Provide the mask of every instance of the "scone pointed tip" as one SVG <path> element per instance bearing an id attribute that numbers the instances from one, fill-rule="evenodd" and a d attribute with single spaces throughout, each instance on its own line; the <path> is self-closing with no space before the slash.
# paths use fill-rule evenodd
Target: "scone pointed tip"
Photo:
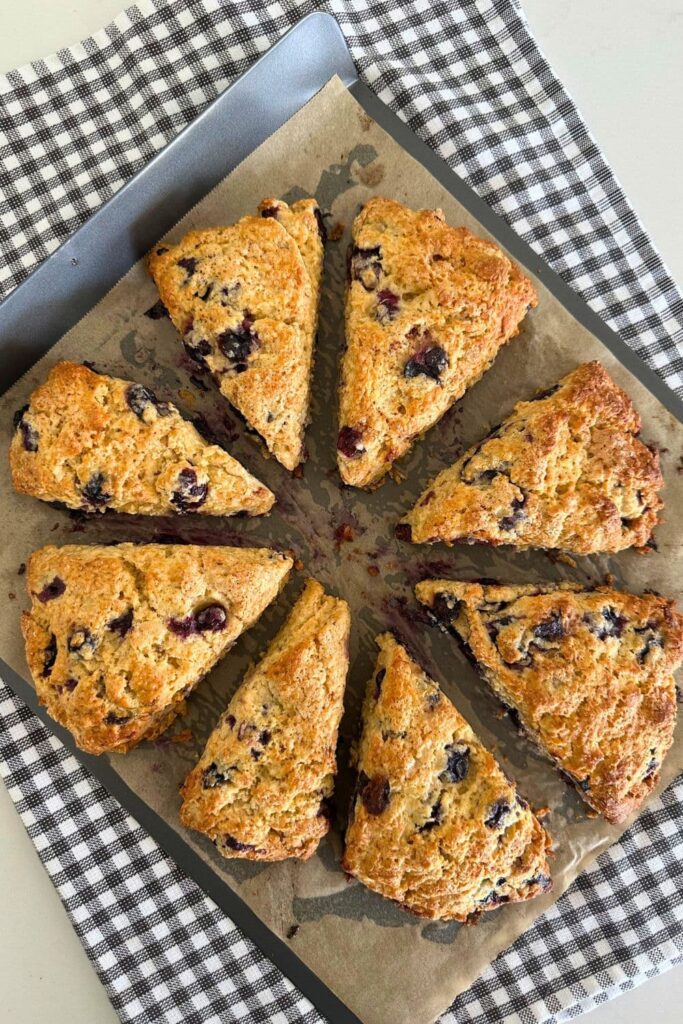
<path id="1" fill-rule="evenodd" d="M 363 705 L 363 731 L 356 750 L 357 787 L 353 798 L 342 867 L 372 889 L 423 918 L 462 921 L 508 902 L 529 899 L 551 889 L 548 861 L 551 838 L 457 710 L 390 632 L 376 637 L 380 650 Z"/>
<path id="2" fill-rule="evenodd" d="M 598 362 L 584 363 L 546 390 L 518 403 L 510 416 L 439 475 L 429 485 L 402 521 L 410 526 L 414 543 L 509 545 L 518 549 L 539 548 L 577 554 L 616 552 L 631 547 L 640 549 L 649 544 L 663 504 L 658 492 L 663 485 L 658 453 L 639 439 L 641 420 L 629 398 Z"/>
<path id="3" fill-rule="evenodd" d="M 319 581 L 308 579 L 288 618 L 263 657 L 246 675 L 208 741 L 201 758 L 183 785 L 181 818 L 186 826 L 208 835 L 222 855 L 258 861 L 276 861 L 288 858 L 309 859 L 330 827 L 329 805 L 336 769 L 335 752 L 347 670 L 350 615 L 347 602 L 327 594 Z"/>

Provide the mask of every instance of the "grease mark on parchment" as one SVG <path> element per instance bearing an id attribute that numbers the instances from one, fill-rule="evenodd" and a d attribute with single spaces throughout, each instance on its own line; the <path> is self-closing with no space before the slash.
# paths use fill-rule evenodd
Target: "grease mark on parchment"
<path id="1" fill-rule="evenodd" d="M 362 177 L 363 169 L 367 168 L 376 160 L 378 155 L 377 151 L 373 146 L 366 144 L 356 144 L 342 162 L 332 164 L 322 172 L 317 186 L 314 190 L 315 196 L 323 210 L 330 210 L 335 200 L 342 194 L 357 184 L 357 179 Z M 308 198 L 310 193 L 296 185 L 281 197 L 285 202 L 290 203 L 303 198 Z M 360 165 L 361 170 L 354 175 L 354 164 Z"/>

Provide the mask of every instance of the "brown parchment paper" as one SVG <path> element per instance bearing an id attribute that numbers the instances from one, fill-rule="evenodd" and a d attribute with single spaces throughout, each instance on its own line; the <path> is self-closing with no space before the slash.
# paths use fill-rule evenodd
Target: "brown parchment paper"
<path id="1" fill-rule="evenodd" d="M 423 624 L 411 592 L 416 580 L 432 574 L 520 581 L 564 578 L 593 581 L 612 571 L 619 584 L 637 591 L 650 587 L 680 598 L 683 564 L 677 513 L 683 506 L 683 477 L 675 471 L 683 452 L 683 428 L 537 280 L 540 304 L 527 318 L 521 335 L 505 348 L 487 374 L 401 463 L 405 482 L 389 481 L 373 495 L 341 489 L 335 467 L 337 361 L 342 343 L 345 252 L 353 215 L 370 194 L 382 194 L 418 207 L 442 207 L 450 223 L 487 233 L 443 188 L 363 111 L 338 80 L 332 80 L 314 99 L 260 147 L 179 223 L 170 236 L 174 240 L 191 228 L 229 223 L 254 210 L 261 197 L 314 195 L 332 215 L 328 225 L 344 224 L 344 236 L 328 246 L 307 463 L 302 480 L 292 478 L 246 433 L 209 378 L 190 364 L 170 323 L 144 317 L 158 296 L 142 265 L 138 265 L 1 400 L 0 429 L 8 445 L 12 415 L 58 359 L 93 360 L 97 369 L 143 382 L 190 415 L 202 414 L 223 444 L 274 490 L 279 500 L 270 518 L 238 521 L 197 516 L 151 519 L 109 514 L 77 518 L 11 491 L 6 457 L 0 460 L 0 514 L 6 533 L 0 554 L 0 585 L 15 598 L 0 601 L 1 656 L 28 679 L 18 617 L 27 600 L 18 569 L 33 549 L 45 544 L 177 539 L 189 542 L 274 545 L 294 549 L 309 573 L 352 604 L 353 623 L 347 707 L 340 744 L 339 808 L 347 806 L 347 755 L 362 692 L 377 654 L 372 637 L 388 627 L 399 630 L 487 744 L 493 748 L 532 805 L 552 807 L 547 823 L 555 841 L 553 894 L 485 915 L 478 927 L 421 922 L 345 877 L 338 867 L 341 839 L 336 828 L 309 862 L 265 866 L 221 859 L 209 842 L 182 829 L 178 819 L 178 788 L 248 665 L 263 650 L 290 609 L 303 584 L 303 573 L 296 574 L 281 597 L 195 692 L 187 718 L 174 729 L 191 728 L 193 740 L 174 744 L 166 738 L 109 760 L 128 785 L 188 841 L 278 935 L 288 940 L 296 952 L 366 1024 L 424 1024 L 433 1020 L 624 830 L 587 817 L 585 805 L 497 714 L 496 706 L 453 641 Z M 476 548 L 413 547 L 393 540 L 393 526 L 432 476 L 509 412 L 514 404 L 586 360 L 599 358 L 634 400 L 644 419 L 644 437 L 662 447 L 667 521 L 657 530 L 658 552 L 580 559 L 575 569 L 540 554 Z M 663 769 L 663 788 L 682 768 L 681 729 Z M 350 527 L 354 540 L 341 541 L 344 526 Z"/>

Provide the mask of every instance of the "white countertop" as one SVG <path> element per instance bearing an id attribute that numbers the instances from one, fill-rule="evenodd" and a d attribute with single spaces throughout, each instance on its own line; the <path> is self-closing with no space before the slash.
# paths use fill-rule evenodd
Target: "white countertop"
<path id="1" fill-rule="evenodd" d="M 683 283 L 683 181 L 680 170 L 683 160 L 683 135 L 680 130 L 683 87 L 683 0 L 523 0 L 528 19 L 547 58 L 571 93 L 675 278 Z M 117 1017 L 97 979 L 4 789 L 0 786 L 0 909 L 0 1024 L 116 1024 Z M 124 0 L 21 0 L 3 5 L 0 39 L 0 73 L 82 39 L 104 25 L 125 6 Z M 683 999 L 683 968 L 678 968 L 591 1012 L 590 1024 L 639 1024 L 649 1018 L 659 1024 L 680 1022 Z"/>

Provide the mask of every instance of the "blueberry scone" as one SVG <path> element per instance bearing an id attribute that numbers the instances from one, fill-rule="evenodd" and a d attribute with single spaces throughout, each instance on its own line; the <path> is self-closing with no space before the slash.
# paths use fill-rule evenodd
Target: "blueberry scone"
<path id="1" fill-rule="evenodd" d="M 241 513 L 257 515 L 269 512 L 275 496 L 222 448 L 206 442 L 191 423 L 185 420 L 171 403 L 159 401 L 149 389 L 137 383 L 96 373 L 85 366 L 61 361 L 51 370 L 45 382 L 33 392 L 28 406 L 20 412 L 10 450 L 10 464 L 15 490 L 48 501 L 56 501 L 75 509 L 154 515 L 194 512 L 219 516 Z"/>
<path id="2" fill-rule="evenodd" d="M 593 809 L 615 824 L 624 821 L 658 782 L 660 766 L 672 742 L 676 718 L 676 695 L 673 673 L 683 660 L 683 617 L 675 611 L 673 603 L 653 594 L 638 596 L 602 586 L 591 590 L 572 583 L 506 586 L 427 579 L 416 587 L 417 598 L 431 609 L 436 621 L 461 638 L 491 689 L 504 705 L 514 723 L 549 757 Z"/>
<path id="3" fill-rule="evenodd" d="M 554 386 L 530 400 L 518 403 L 505 421 L 432 481 L 396 530 L 400 537 L 418 543 L 477 543 L 528 548 L 560 549 L 579 554 L 615 552 L 631 547 L 646 549 L 663 504 L 657 493 L 663 484 L 657 452 L 639 439 L 641 420 L 631 401 L 598 362 L 583 364 Z"/>
<path id="4" fill-rule="evenodd" d="M 166 545 L 49 546 L 36 551 L 28 562 L 27 583 L 32 604 L 22 618 L 27 660 L 40 699 L 54 719 L 71 731 L 79 747 L 89 752 L 124 751 L 163 732 L 183 709 L 184 699 L 246 629 L 253 625 L 287 580 L 293 560 L 268 549 Z"/>
<path id="5" fill-rule="evenodd" d="M 395 461 L 408 451 L 414 439 L 435 424 L 458 398 L 484 374 L 503 345 L 517 333 L 528 307 L 538 304 L 533 285 L 496 244 L 473 235 L 467 229 L 449 227 L 440 210 L 412 210 L 393 200 L 374 198 L 367 202 L 354 222 L 346 306 L 346 349 L 341 368 L 338 449 L 338 468 L 344 483 L 365 488 L 377 485 Z"/>
<path id="6" fill-rule="evenodd" d="M 325 228 L 318 205 L 313 199 L 300 200 L 290 207 L 282 200 L 265 199 L 259 207 L 261 216 L 246 216 L 233 226 L 189 232 L 177 245 L 160 244 L 148 255 L 148 266 L 163 302 L 191 357 L 210 368 L 223 395 L 258 433 L 277 460 L 288 469 L 294 469 L 304 458 L 304 432 L 309 412 L 310 389 L 324 251 Z"/>
<path id="7" fill-rule="evenodd" d="M 496 762 L 455 707 L 390 634 L 379 636 L 380 655 L 364 701 L 362 734 L 355 754 L 358 780 L 347 831 L 343 867 L 370 888 L 425 918 L 463 921 L 506 903 L 530 899 L 551 889 L 548 862 L 550 837 Z"/>
<path id="8" fill-rule="evenodd" d="M 269 861 L 291 858 L 308 859 L 330 827 L 327 803 L 332 794 L 336 767 L 335 753 L 347 671 L 350 616 L 347 602 L 326 595 L 319 583 L 311 580 L 262 660 L 249 671 L 210 737 L 200 760 L 183 785 L 181 818 L 185 825 L 209 836 L 223 856 Z"/>

